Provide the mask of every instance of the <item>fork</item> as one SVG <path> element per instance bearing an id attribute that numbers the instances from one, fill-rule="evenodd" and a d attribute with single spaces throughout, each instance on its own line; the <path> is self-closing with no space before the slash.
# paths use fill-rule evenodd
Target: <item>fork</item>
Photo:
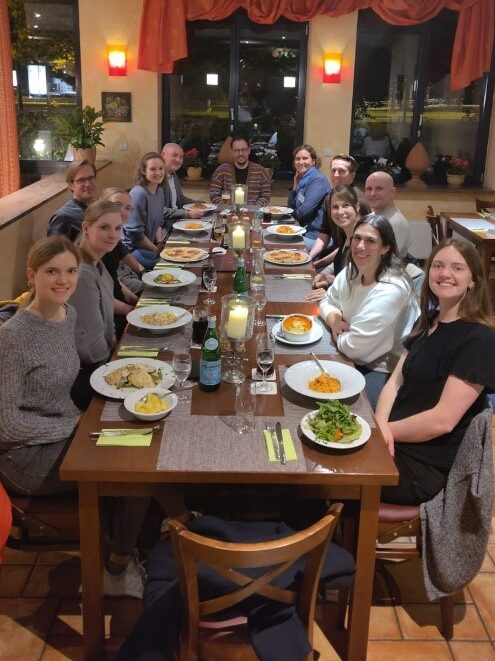
<path id="1" fill-rule="evenodd" d="M 276 433 L 275 424 L 266 422 L 265 425 L 265 429 L 271 434 L 272 440 L 272 444 L 274 451 L 276 460 L 281 462 L 280 449 Z"/>

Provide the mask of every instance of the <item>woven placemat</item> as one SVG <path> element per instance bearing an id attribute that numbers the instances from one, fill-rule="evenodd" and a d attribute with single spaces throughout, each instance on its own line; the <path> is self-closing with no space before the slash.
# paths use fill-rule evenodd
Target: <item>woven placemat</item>
<path id="1" fill-rule="evenodd" d="M 263 232 L 263 244 L 268 247 L 288 248 L 297 247 L 297 248 L 304 247 L 304 241 L 301 236 L 297 236 L 288 237 L 288 235 L 276 235 L 271 232 L 269 232 L 265 229 Z"/>
<path id="2" fill-rule="evenodd" d="M 192 234 L 188 232 L 185 232 L 175 229 L 174 228 L 167 239 L 167 242 L 176 240 L 181 241 L 187 240 L 192 243 L 209 243 L 211 239 L 212 230 L 212 226 L 209 226 L 208 229 L 197 234 Z"/>
<path id="3" fill-rule="evenodd" d="M 196 277 L 196 281 L 187 286 L 176 289 L 171 291 L 166 289 L 154 287 L 146 285 L 143 290 L 142 297 L 145 298 L 162 299 L 174 305 L 194 305 L 197 303 L 199 290 L 202 278 Z"/>
<path id="4" fill-rule="evenodd" d="M 190 343 L 192 336 L 192 324 L 190 323 L 178 328 L 172 329 L 163 333 L 153 333 L 144 329 L 139 329 L 131 325 L 128 325 L 122 337 L 121 342 L 121 346 L 143 346 L 157 349 L 166 345 L 171 352 L 178 346 L 183 345 L 187 339 Z"/>
<path id="5" fill-rule="evenodd" d="M 272 334 L 272 337 L 275 341 L 274 346 L 276 354 L 308 354 L 313 351 L 319 354 L 337 354 L 338 352 L 334 344 L 329 330 L 322 320 L 317 317 L 313 317 L 313 322 L 323 328 L 323 334 L 321 339 L 311 344 L 305 344 L 300 346 L 296 345 L 288 345 L 278 340 Z M 266 318 L 267 328 L 267 332 L 271 334 L 274 326 L 279 320 L 272 318 Z M 296 283 L 291 282 L 291 286 Z"/>
<path id="6" fill-rule="evenodd" d="M 305 279 L 301 280 L 286 278 L 288 279 L 281 278 L 277 276 L 269 274 L 265 276 L 265 290 L 268 302 L 285 302 L 304 301 L 305 297 L 311 292 L 312 288 L 311 279 Z"/>

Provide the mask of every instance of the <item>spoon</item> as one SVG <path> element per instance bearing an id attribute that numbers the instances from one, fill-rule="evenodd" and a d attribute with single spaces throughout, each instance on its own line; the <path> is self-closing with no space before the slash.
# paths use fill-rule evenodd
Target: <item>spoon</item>
<path id="1" fill-rule="evenodd" d="M 320 361 L 314 353 L 315 352 L 311 352 L 311 355 L 315 361 L 321 372 L 326 375 L 329 376 L 328 372 L 325 369 Z"/>

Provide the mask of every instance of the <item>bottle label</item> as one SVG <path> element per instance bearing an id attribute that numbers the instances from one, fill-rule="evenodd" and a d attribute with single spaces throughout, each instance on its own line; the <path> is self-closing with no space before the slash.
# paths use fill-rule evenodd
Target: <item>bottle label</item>
<path id="1" fill-rule="evenodd" d="M 210 361 L 206 361 L 202 359 L 200 361 L 200 383 L 208 386 L 211 385 L 218 385 L 221 381 L 221 360 Z"/>
<path id="2" fill-rule="evenodd" d="M 217 339 L 213 337 L 211 337 L 206 340 L 204 345 L 206 349 L 211 350 L 216 350 L 219 344 Z"/>

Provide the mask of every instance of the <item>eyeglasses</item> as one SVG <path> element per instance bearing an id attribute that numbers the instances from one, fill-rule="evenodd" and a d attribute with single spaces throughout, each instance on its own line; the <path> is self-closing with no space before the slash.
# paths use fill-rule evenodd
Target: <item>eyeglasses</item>
<path id="1" fill-rule="evenodd" d="M 95 182 L 97 176 L 93 175 L 91 176 L 85 177 L 81 177 L 77 179 L 74 179 L 74 183 L 79 184 L 91 183 Z"/>
<path id="2" fill-rule="evenodd" d="M 242 148 L 240 149 L 232 149 L 232 152 L 235 153 L 247 153 L 249 150 L 249 148 Z"/>

